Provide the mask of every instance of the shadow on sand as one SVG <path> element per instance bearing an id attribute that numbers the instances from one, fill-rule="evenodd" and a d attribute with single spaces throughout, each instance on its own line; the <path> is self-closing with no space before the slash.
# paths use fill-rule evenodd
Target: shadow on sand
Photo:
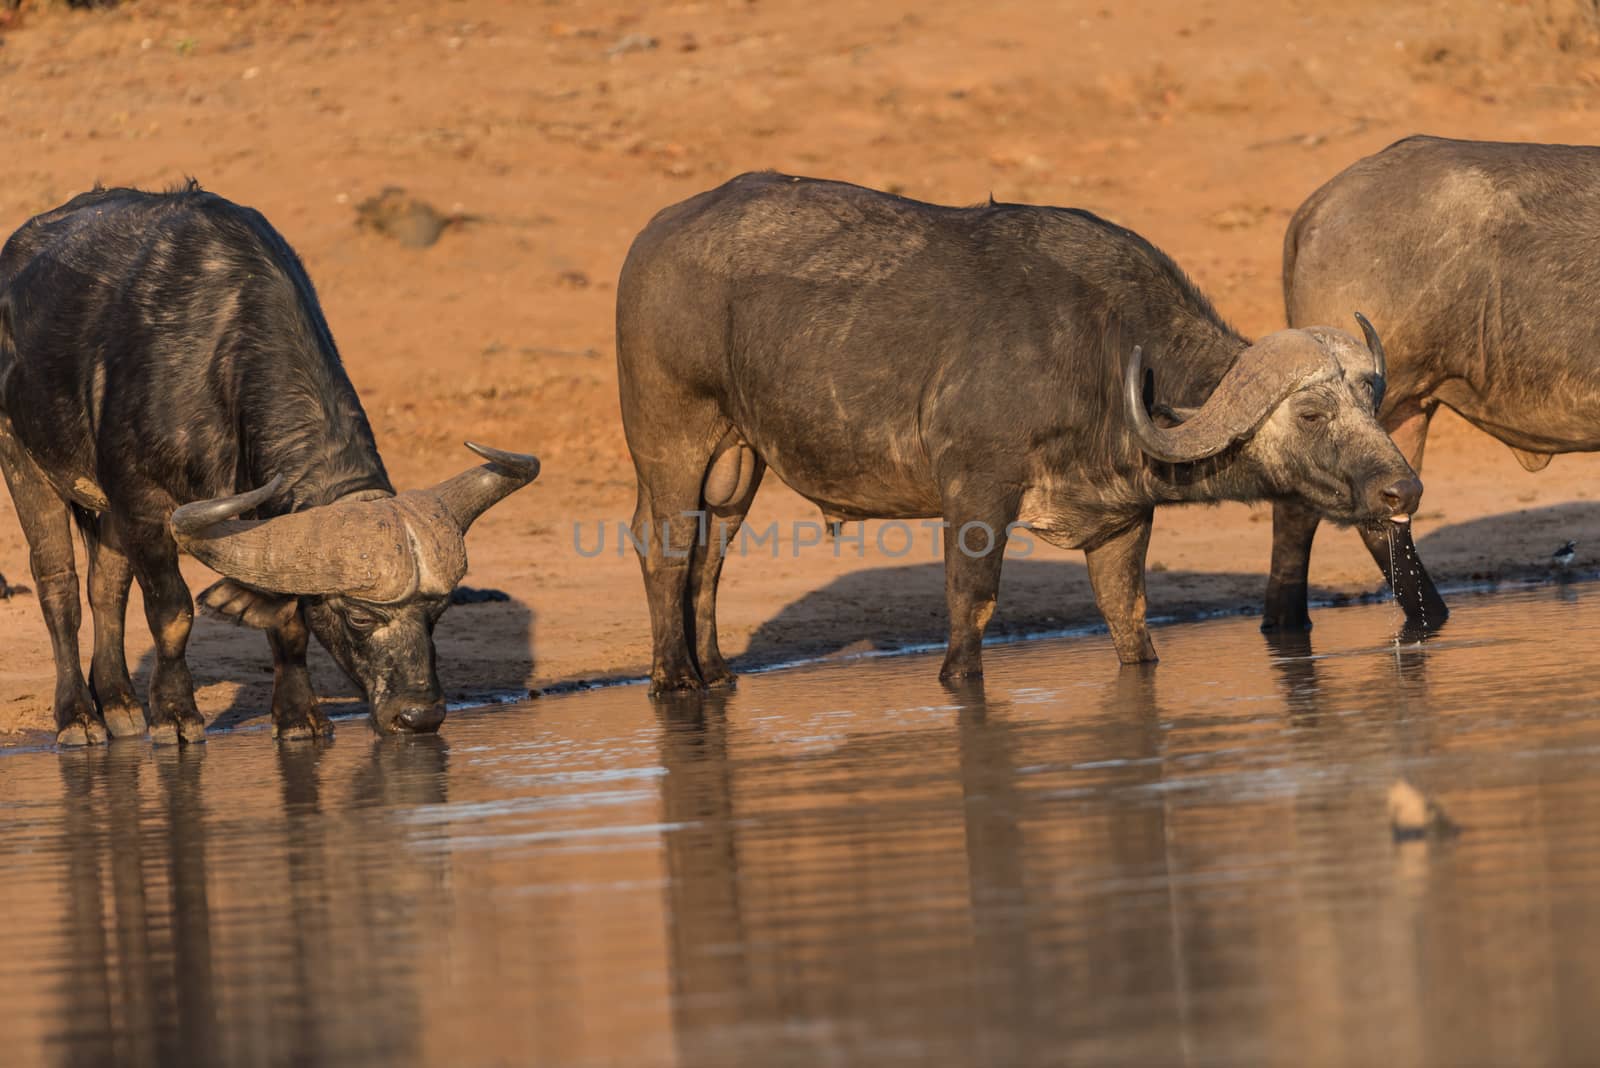
<path id="1" fill-rule="evenodd" d="M 734 660 L 736 670 L 764 667 L 796 659 L 839 657 L 943 645 L 946 623 L 942 562 L 864 570 L 846 575 L 788 605 L 757 628 L 744 652 Z M 1502 581 L 1533 582 L 1600 578 L 1600 502 L 1572 502 L 1508 512 L 1427 530 L 1418 542 L 1419 554 L 1437 582 L 1458 588 Z M 1057 560 L 1007 559 L 997 609 L 987 635 L 993 641 L 1069 631 L 1103 631 L 1082 558 Z M 1155 621 L 1260 613 L 1268 560 L 1239 560 L 1242 570 L 1221 572 L 1147 571 L 1149 617 Z M 1389 593 L 1375 564 L 1367 592 L 1356 594 L 1313 583 L 1310 593 L 1313 608 L 1385 600 Z M 1566 568 L 1557 567 L 1550 554 L 1568 540 L 1579 542 L 1576 559 Z"/>
<path id="2" fill-rule="evenodd" d="M 755 631 L 746 650 L 733 662 L 736 670 L 762 667 L 798 658 L 824 658 L 942 646 L 946 636 L 946 606 L 942 563 L 868 569 L 848 574 L 784 607 Z M 1054 633 L 1104 631 L 1103 622 L 1094 601 L 1086 567 L 1080 560 L 1011 559 L 1005 563 L 996 613 L 986 635 L 990 641 Z M 1259 612 L 1265 573 L 1162 570 L 1147 574 L 1151 620 Z M 1313 601 L 1326 604 L 1343 596 L 1328 588 L 1313 588 Z M 1382 583 L 1374 567 L 1374 590 Z"/>

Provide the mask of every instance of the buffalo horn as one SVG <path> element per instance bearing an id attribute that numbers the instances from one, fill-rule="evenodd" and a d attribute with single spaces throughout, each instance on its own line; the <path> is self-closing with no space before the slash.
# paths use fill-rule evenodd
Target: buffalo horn
<path id="1" fill-rule="evenodd" d="M 266 486 L 252 492 L 182 505 L 169 518 L 169 527 L 179 547 L 223 575 L 251 588 L 292 595 L 338 594 L 389 603 L 407 596 L 417 588 L 418 570 L 405 513 L 395 498 L 339 501 L 329 505 L 257 520 L 241 520 L 236 517 L 265 503 L 281 485 L 281 475 Z"/>
<path id="2" fill-rule="evenodd" d="M 510 494 L 534 481 L 540 472 L 540 461 L 532 455 L 513 453 L 466 441 L 466 447 L 489 462 L 467 470 L 435 486 L 430 492 L 438 498 L 454 520 L 460 533 L 464 534 L 474 521 L 486 510 Z"/>
<path id="3" fill-rule="evenodd" d="M 274 496 L 282 486 L 284 479 L 279 473 L 266 485 L 242 494 L 189 503 L 179 507 L 172 513 L 169 522 L 173 535 L 180 545 L 200 535 L 209 528 L 222 521 L 236 518 L 246 512 L 256 509 Z"/>
<path id="4" fill-rule="evenodd" d="M 1170 463 L 1194 462 L 1216 455 L 1234 443 L 1251 435 L 1286 396 L 1319 376 L 1336 377 L 1339 367 L 1330 353 L 1312 336 L 1301 330 L 1286 330 L 1268 335 L 1242 350 L 1209 398 L 1190 419 L 1173 428 L 1156 427 L 1145 408 L 1142 388 L 1143 366 L 1142 348 L 1135 346 L 1126 364 L 1123 383 L 1125 418 L 1140 448 L 1153 458 Z"/>
<path id="5" fill-rule="evenodd" d="M 1386 388 L 1386 354 L 1380 337 L 1374 326 L 1360 311 L 1353 313 L 1364 334 L 1366 343 L 1374 359 L 1375 368 L 1374 399 L 1374 410 L 1377 411 L 1381 406 Z"/>

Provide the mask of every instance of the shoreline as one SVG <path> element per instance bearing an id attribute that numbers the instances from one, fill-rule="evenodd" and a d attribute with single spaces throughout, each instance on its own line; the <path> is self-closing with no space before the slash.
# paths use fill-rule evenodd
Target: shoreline
<path id="1" fill-rule="evenodd" d="M 648 675 L 620 672 L 615 675 L 564 679 L 533 689 L 475 694 L 447 704 L 449 716 L 482 712 L 552 697 L 564 697 L 586 692 L 648 684 Z M 1438 583 L 1441 594 L 1450 600 L 1566 585 L 1590 585 L 1600 580 L 1600 568 L 1540 573 L 1532 569 L 1491 579 Z M 766 661 L 741 666 L 734 657 L 737 676 L 772 673 L 809 667 L 848 664 L 856 661 L 937 653 L 945 647 L 944 640 L 911 642 L 897 646 Z M 984 648 L 1036 642 L 1084 638 L 1106 633 L 1106 625 L 1099 621 L 1039 631 L 1023 631 L 993 635 L 985 639 Z M 1148 624 L 1154 628 L 1260 615 L 1259 610 L 1214 608 L 1149 617 Z M 27 739 L 13 742 L 0 733 L 0 760 L 10 755 L 58 749 L 49 730 L 17 731 L 13 737 Z M 1363 594 L 1327 597 L 1310 601 L 1312 610 L 1328 611 L 1393 602 L 1392 592 L 1384 589 Z M 270 720 L 264 715 L 236 724 L 208 728 L 208 736 L 270 731 Z M 367 719 L 366 708 L 345 706 L 328 712 L 329 718 L 338 723 Z M 100 746 L 58 751 L 92 751 Z M 127 741 L 148 744 L 148 737 Z M 1407 644 L 1424 644 L 1427 638 Z"/>

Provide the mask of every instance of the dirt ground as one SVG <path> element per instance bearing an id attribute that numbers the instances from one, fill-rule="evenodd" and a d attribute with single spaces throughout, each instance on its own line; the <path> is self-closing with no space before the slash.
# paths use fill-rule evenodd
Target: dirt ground
<path id="1" fill-rule="evenodd" d="M 1177 259 L 1247 335 L 1282 326 L 1278 257 L 1284 224 L 1305 195 L 1350 162 L 1412 132 L 1495 139 L 1590 142 L 1600 91 L 1600 37 L 1583 2 L 1156 0 L 1086 3 L 733 0 L 656 4 L 569 0 L 305 0 L 234 4 L 145 0 L 91 13 L 36 3 L 0 20 L 0 231 L 96 182 L 161 187 L 185 177 L 264 212 L 303 255 L 398 486 L 426 485 L 471 464 L 464 437 L 542 456 L 543 477 L 480 520 L 470 536 L 470 584 L 506 590 L 511 601 L 453 608 L 440 629 L 440 672 L 452 701 L 642 673 L 648 666 L 648 623 L 635 559 L 617 551 L 616 529 L 633 511 L 633 478 L 617 415 L 612 324 L 615 277 L 631 238 L 657 209 L 752 168 L 840 178 L 949 204 L 995 198 L 1085 207 L 1145 234 Z M 944 614 L 939 562 L 923 543 L 901 558 L 878 551 L 870 524 L 865 548 L 798 545 L 788 524 L 818 518 L 807 504 L 770 479 L 751 516 L 758 529 L 777 520 L 785 539 L 728 564 L 720 613 L 724 648 L 753 664 L 939 640 Z M 1444 585 L 1548 574 L 1551 550 L 1576 538 L 1581 570 L 1600 562 L 1600 505 L 1590 495 L 1600 456 L 1559 457 L 1545 473 L 1526 475 L 1506 449 L 1451 417 L 1436 421 L 1418 527 L 1423 555 Z M 1258 609 L 1270 541 L 1269 509 L 1232 506 L 1164 510 L 1151 548 L 1150 605 L 1155 617 Z M 271 660 L 261 635 L 202 618 L 189 649 L 203 711 L 226 724 L 265 721 Z M 1008 565 L 994 632 L 1025 634 L 1097 622 L 1081 557 L 1042 546 Z M 51 653 L 35 599 L 0 601 L 0 739 L 36 742 L 50 722 Z M 394 185 L 453 218 L 434 246 L 414 249 L 358 224 L 357 204 Z M 1336 600 L 1376 590 L 1380 579 L 1353 533 L 1324 530 L 1312 565 L 1317 597 Z M 0 572 L 28 584 L 26 548 L 7 497 L 0 501 Z M 130 661 L 147 670 L 148 634 L 130 623 Z M 323 693 L 350 694 L 323 656 L 316 667 Z M 192 560 L 186 570 L 195 590 L 211 577 Z"/>

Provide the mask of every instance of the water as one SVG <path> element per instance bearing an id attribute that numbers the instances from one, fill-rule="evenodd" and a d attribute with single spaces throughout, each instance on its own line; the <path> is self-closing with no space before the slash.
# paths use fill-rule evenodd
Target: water
<path id="1" fill-rule="evenodd" d="M 1388 567 L 1386 573 L 1398 607 L 1402 610 L 1413 637 L 1422 637 L 1441 628 L 1448 611 L 1417 555 L 1411 523 L 1409 518 L 1401 522 L 1388 522 L 1385 526 L 1388 554 Z"/>
<path id="2" fill-rule="evenodd" d="M 221 734 L 197 750 L 34 751 L 0 757 L 0 1024 L 6 1064 L 930 1065 L 1575 1064 L 1600 1062 L 1600 723 L 1591 715 L 1600 683 L 1600 588 L 1567 587 L 1457 600 L 1450 626 L 1426 645 L 1394 643 L 1392 605 L 1319 612 L 1313 636 L 1269 645 L 1248 618 L 1159 629 L 1160 667 L 1120 670 L 1104 637 L 990 648 L 988 685 L 950 693 L 936 683 L 937 656 L 884 659 L 753 676 L 729 699 L 654 708 L 638 688 L 610 689 L 451 718 L 439 739 L 376 739 L 349 721 L 331 746 L 275 745 L 263 730 Z M 1436 798 L 1464 831 L 1448 841 L 1395 844 L 1385 817 L 1385 792 L 1402 775 Z"/>

